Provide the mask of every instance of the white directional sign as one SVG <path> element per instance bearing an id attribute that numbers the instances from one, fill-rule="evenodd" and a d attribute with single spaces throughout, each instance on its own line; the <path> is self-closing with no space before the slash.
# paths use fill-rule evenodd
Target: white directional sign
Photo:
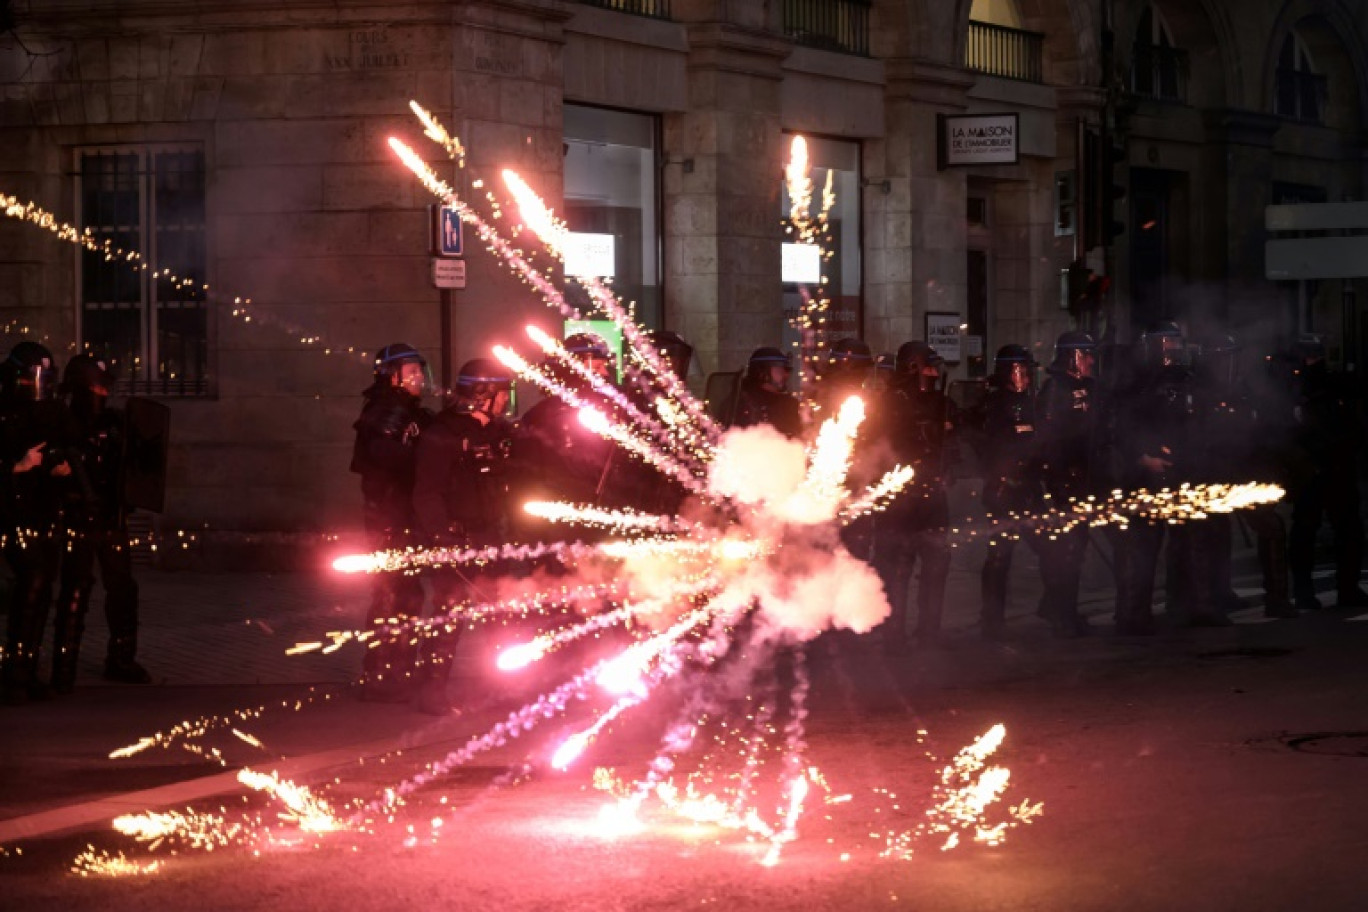
<path id="1" fill-rule="evenodd" d="M 439 289 L 464 289 L 466 285 L 466 260 L 438 257 L 432 257 L 432 284 Z"/>

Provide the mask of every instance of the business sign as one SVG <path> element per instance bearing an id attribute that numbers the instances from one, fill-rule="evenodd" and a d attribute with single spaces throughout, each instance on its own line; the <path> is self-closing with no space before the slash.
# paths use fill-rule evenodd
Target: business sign
<path id="1" fill-rule="evenodd" d="M 781 248 L 781 279 L 784 284 L 820 285 L 822 274 L 821 248 L 813 244 L 784 242 Z"/>
<path id="2" fill-rule="evenodd" d="M 434 287 L 440 289 L 464 289 L 466 285 L 466 262 L 462 259 L 456 259 L 440 257 L 433 257 L 431 279 Z"/>
<path id="3" fill-rule="evenodd" d="M 928 312 L 926 316 L 926 342 L 949 363 L 959 363 L 962 359 L 962 347 L 961 324 L 963 319 L 958 313 L 948 313 Z"/>
<path id="4" fill-rule="evenodd" d="M 616 275 L 615 252 L 615 235 L 611 234 L 569 231 L 565 235 L 563 254 L 565 276 L 587 278 L 612 278 Z"/>
<path id="5" fill-rule="evenodd" d="M 454 207 L 443 205 L 434 205 L 430 207 L 432 213 L 430 246 L 432 255 L 442 257 L 461 257 L 463 253 L 463 243 L 462 222 L 458 212 Z"/>
<path id="6" fill-rule="evenodd" d="M 1018 164 L 1020 152 L 1019 129 L 1019 114 L 1014 113 L 954 116 L 938 115 L 938 167 L 1008 164 Z"/>

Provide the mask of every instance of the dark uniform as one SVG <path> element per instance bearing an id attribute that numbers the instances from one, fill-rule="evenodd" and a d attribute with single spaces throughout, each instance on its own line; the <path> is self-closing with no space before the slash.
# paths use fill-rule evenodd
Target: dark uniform
<path id="1" fill-rule="evenodd" d="M 61 693 L 74 689 L 81 640 L 98 564 L 105 593 L 104 608 L 109 634 L 104 673 L 107 679 L 136 684 L 150 683 L 151 677 L 136 660 L 138 624 L 138 587 L 132 572 L 131 550 L 122 485 L 127 432 L 125 414 L 106 405 L 113 378 L 103 362 L 90 354 L 80 354 L 67 363 L 63 384 L 79 435 L 72 449 L 72 474 L 65 511 L 70 541 L 62 558 L 59 591 L 54 619 L 52 688 Z"/>
<path id="2" fill-rule="evenodd" d="M 913 467 L 915 474 L 910 484 L 876 517 L 873 565 L 883 580 L 892 612 L 884 627 L 885 650 L 897 654 L 906 648 L 909 589 L 913 570 L 920 560 L 916 637 L 925 643 L 935 640 L 939 635 L 946 582 L 950 564 L 948 499 L 944 478 L 944 456 L 951 406 L 939 383 L 940 356 L 923 341 L 906 342 L 897 352 L 894 376 L 873 410 L 870 439 L 889 450 L 890 463 Z"/>
<path id="3" fill-rule="evenodd" d="M 0 367 L 0 483 L 4 494 L 0 513 L 5 557 L 14 578 L 7 623 L 7 639 L 3 667 L 3 699 L 9 704 L 47 696 L 51 691 L 38 675 L 41 648 L 65 535 L 61 509 L 70 475 L 69 451 L 77 434 L 66 406 L 55 398 L 56 372 L 50 352 L 39 344 L 27 341 L 16 344 Z M 31 465 L 30 452 L 41 446 L 42 461 Z"/>
<path id="4" fill-rule="evenodd" d="M 1005 345 L 995 355 L 995 370 L 984 401 L 982 434 L 984 475 L 983 502 L 991 524 L 1004 526 L 989 538 L 987 555 L 981 572 L 981 630 L 986 638 L 998 637 L 1004 627 L 1009 574 L 1015 544 L 1021 537 L 1018 518 L 1039 512 L 1043 499 L 1036 447 L 1035 404 L 1032 386 L 1034 363 L 1028 350 L 1021 345 Z M 1039 536 L 1027 539 L 1038 549 Z"/>
<path id="5" fill-rule="evenodd" d="M 508 516 L 507 467 L 514 427 L 504 416 L 513 382 L 496 362 L 481 359 L 464 364 L 458 375 L 455 401 L 436 416 L 423 434 L 417 447 L 413 500 L 420 536 L 427 545 L 466 548 L 499 545 L 507 540 Z M 445 694 L 460 629 L 458 621 L 452 620 L 426 631 L 419 667 L 419 708 L 434 715 L 451 710 Z M 479 580 L 493 572 L 489 566 L 477 571 L 448 566 L 438 572 L 438 604 L 432 616 L 439 619 L 452 607 L 470 599 L 492 601 L 492 592 L 483 591 Z"/>
<path id="6" fill-rule="evenodd" d="M 1319 609 L 1313 582 L 1315 536 L 1323 518 L 1328 518 L 1334 534 L 1338 606 L 1361 607 L 1368 605 L 1368 597 L 1359 586 L 1364 534 L 1360 512 L 1357 465 L 1362 433 L 1359 395 L 1346 377 L 1330 369 L 1325 359 L 1323 343 L 1316 337 L 1302 338 L 1298 346 L 1302 362 L 1295 381 L 1296 399 L 1292 445 L 1294 456 L 1288 490 L 1293 504 L 1289 554 L 1297 608 Z"/>
<path id="7" fill-rule="evenodd" d="M 731 426 L 745 427 L 763 424 L 770 425 L 790 439 L 800 438 L 803 430 L 801 412 L 797 398 L 786 390 L 791 371 L 791 358 L 775 347 L 762 347 L 755 350 L 750 357 L 742 384 Z"/>
<path id="8" fill-rule="evenodd" d="M 1047 369 L 1047 377 L 1036 399 L 1037 446 L 1045 490 L 1054 509 L 1068 510 L 1070 501 L 1094 494 L 1094 461 L 1096 457 L 1099 413 L 1094 374 L 1096 345 L 1091 336 L 1079 330 L 1062 333 L 1056 341 L 1053 360 Z M 1080 523 L 1061 532 L 1040 535 L 1040 555 L 1043 589 L 1041 612 L 1057 636 L 1075 636 L 1087 633 L 1088 625 L 1078 612 L 1078 592 L 1089 532 L 1086 524 Z"/>
<path id="9" fill-rule="evenodd" d="M 1195 479 L 1197 469 L 1192 381 L 1186 344 L 1176 324 L 1163 323 L 1143 334 L 1139 343 L 1143 367 L 1137 381 L 1121 401 L 1118 447 L 1122 463 L 1122 484 L 1127 490 L 1176 488 Z M 1157 561 L 1167 531 L 1179 579 L 1194 581 L 1203 578 L 1195 565 L 1203 546 L 1202 531 L 1190 522 L 1170 526 L 1167 520 L 1136 518 L 1118 541 L 1128 551 L 1117 604 L 1116 623 L 1119 634 L 1142 635 L 1154 633 L 1152 602 Z M 1222 606 L 1213 602 L 1209 587 L 1193 584 L 1180 594 L 1176 602 L 1186 616 L 1181 619 L 1194 626 L 1226 626 L 1231 623 Z"/>
<path id="10" fill-rule="evenodd" d="M 829 359 L 824 371 L 817 380 L 813 394 L 814 423 L 806 429 L 809 434 L 818 434 L 823 423 L 838 417 L 842 406 L 851 396 L 859 396 L 869 406 L 872 400 L 864 386 L 873 370 L 874 357 L 868 345 L 857 338 L 842 338 L 831 345 Z M 878 434 L 868 416 L 857 432 L 852 451 L 852 462 L 847 481 L 848 487 L 856 491 L 876 479 L 880 467 L 871 461 L 877 454 Z M 874 520 L 872 513 L 854 519 L 840 530 L 841 540 L 847 550 L 860 560 L 869 561 L 873 558 Z M 867 414 L 875 409 L 867 408 Z"/>
<path id="11" fill-rule="evenodd" d="M 586 427 L 580 419 L 579 409 L 554 396 L 539 401 L 520 421 L 514 447 L 521 500 L 544 499 L 611 507 L 632 506 L 639 476 L 626 453 L 620 453 L 618 445 Z M 607 380 L 611 354 L 602 339 L 587 332 L 567 337 L 564 348 Z M 563 381 L 588 405 L 615 421 L 619 411 L 616 405 L 597 392 L 583 379 L 569 374 Z"/>
<path id="12" fill-rule="evenodd" d="M 1271 408 L 1260 409 L 1249 387 L 1241 381 L 1239 370 L 1240 347 L 1234 338 L 1226 335 L 1204 339 L 1199 345 L 1194 387 L 1194 482 L 1206 484 L 1278 481 L 1275 455 L 1278 445 L 1278 428 L 1266 418 Z M 1265 592 L 1265 614 L 1270 617 L 1295 617 L 1298 613 L 1289 600 L 1285 525 L 1271 503 L 1241 511 L 1241 516 L 1256 535 Z M 1207 588 L 1212 605 L 1232 609 L 1238 600 L 1231 589 L 1233 531 L 1237 518 L 1230 514 L 1212 514 L 1193 528 L 1197 553 L 1193 564 L 1201 577 L 1193 583 Z M 1185 562 L 1177 561 L 1179 574 Z"/>
<path id="13" fill-rule="evenodd" d="M 375 357 L 375 381 L 366 392 L 362 413 L 354 425 L 356 433 L 351 470 L 361 475 L 364 523 L 371 549 L 378 550 L 401 548 L 414 544 L 413 490 L 416 443 L 433 416 L 421 406 L 422 375 L 427 365 L 416 350 L 401 342 L 383 348 Z M 406 635 L 389 639 L 381 631 L 374 645 L 366 652 L 363 667 L 366 676 L 363 693 L 369 700 L 400 700 L 409 698 L 409 681 L 416 657 Z M 367 624 L 380 631 L 392 618 L 401 621 L 421 615 L 424 596 L 418 577 L 403 573 L 377 574 Z M 402 385 L 406 375 L 421 377 L 407 386 Z"/>

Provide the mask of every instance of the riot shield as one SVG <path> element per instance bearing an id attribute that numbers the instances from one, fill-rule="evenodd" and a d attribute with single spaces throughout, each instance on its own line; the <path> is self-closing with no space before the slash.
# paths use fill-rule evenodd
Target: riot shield
<path id="1" fill-rule="evenodd" d="M 706 409 L 708 414 L 725 427 L 730 427 L 734 419 L 741 388 L 742 371 L 730 371 L 709 374 L 706 380 L 705 389 Z"/>
<path id="2" fill-rule="evenodd" d="M 160 513 L 164 508 L 169 442 L 170 408 L 161 403 L 147 399 L 134 397 L 128 399 L 125 405 L 127 429 L 122 465 L 123 478 L 121 487 L 126 509 L 138 508 Z"/>

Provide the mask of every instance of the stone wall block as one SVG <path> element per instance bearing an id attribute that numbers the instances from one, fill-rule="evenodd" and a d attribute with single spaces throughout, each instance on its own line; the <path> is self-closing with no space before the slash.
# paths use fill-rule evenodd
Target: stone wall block
<path id="1" fill-rule="evenodd" d="M 173 34 L 170 39 L 170 46 L 167 57 L 167 74 L 171 76 L 193 76 L 198 74 L 205 38 L 203 34 Z"/>
<path id="2" fill-rule="evenodd" d="M 429 251 L 430 233 L 428 210 L 424 207 L 387 211 L 370 211 L 367 216 L 369 244 L 368 250 L 375 253 L 401 255 L 424 255 Z M 477 242 L 472 231 L 467 229 L 468 242 Z"/>
<path id="3" fill-rule="evenodd" d="M 194 79 L 190 109 L 190 119 L 200 121 L 212 121 L 217 119 L 217 112 L 223 84 L 222 77 L 200 77 Z"/>
<path id="4" fill-rule="evenodd" d="M 170 41 L 158 36 L 145 36 L 138 42 L 137 77 L 142 80 L 163 78 L 168 74 L 170 49 Z"/>
<path id="5" fill-rule="evenodd" d="M 137 38 L 118 37 L 107 39 L 108 69 L 108 80 L 136 80 L 139 74 L 139 42 Z"/>
<path id="6" fill-rule="evenodd" d="M 225 78 L 217 109 L 216 118 L 223 121 L 280 119 L 285 115 L 287 99 L 290 95 L 288 87 L 283 91 L 278 77 L 235 76 Z"/>
<path id="7" fill-rule="evenodd" d="M 499 98 L 498 103 L 499 119 L 506 123 L 513 123 L 536 127 L 545 126 L 545 108 L 543 96 L 552 94 L 542 84 L 523 80 L 500 80 L 498 87 Z"/>
<path id="8" fill-rule="evenodd" d="M 262 75 L 269 72 L 266 33 L 257 31 L 240 31 L 236 32 L 215 32 L 206 36 L 201 56 L 199 72 L 204 75 L 234 76 L 249 75 Z"/>
<path id="9" fill-rule="evenodd" d="M 114 123 L 129 123 L 134 122 L 138 119 L 140 99 L 139 84 L 134 81 L 118 81 L 109 83 L 109 120 Z"/>
<path id="10" fill-rule="evenodd" d="M 106 81 L 110 76 L 108 40 L 103 38 L 81 39 L 76 41 L 77 56 L 76 61 L 79 78 L 87 82 Z"/>
<path id="11" fill-rule="evenodd" d="M 377 69 L 337 76 L 330 79 L 324 98 L 327 113 L 336 116 L 410 116 L 407 102 L 415 96 L 416 76 L 410 71 Z"/>
<path id="12" fill-rule="evenodd" d="M 170 122 L 182 122 L 189 119 L 192 109 L 194 84 L 192 80 L 187 78 L 176 78 L 169 80 L 166 84 L 163 110 L 165 119 Z"/>
<path id="13" fill-rule="evenodd" d="M 231 215 L 218 218 L 215 225 L 216 250 L 223 257 L 240 258 L 263 257 L 275 258 L 339 256 L 368 253 L 369 229 L 367 217 L 364 212 L 320 212 L 316 213 L 280 213 Z"/>
<path id="14" fill-rule="evenodd" d="M 428 256 L 424 253 L 416 256 L 316 257 L 303 260 L 295 258 L 219 258 L 219 287 L 249 290 L 252 297 L 260 301 L 283 300 L 300 304 L 363 303 L 428 300 L 432 297 Z M 349 337 L 333 343 L 339 345 L 358 344 Z"/>
<path id="15" fill-rule="evenodd" d="M 451 113 L 453 106 L 453 78 L 450 70 L 432 69 L 418 71 L 415 76 L 415 99 L 427 109 L 435 114 L 442 123 L 450 130 L 455 130 L 455 125 Z"/>
<path id="16" fill-rule="evenodd" d="M 143 122 L 150 122 L 154 123 L 166 120 L 165 112 L 166 104 L 166 82 L 159 80 L 147 81 L 139 83 L 139 120 Z"/>
<path id="17" fill-rule="evenodd" d="M 316 165 L 235 168 L 219 168 L 214 172 L 212 188 L 213 211 L 225 215 L 252 213 L 295 212 L 313 211 L 323 208 L 323 170 Z"/>
<path id="18" fill-rule="evenodd" d="M 78 125 L 82 123 L 84 115 L 84 106 L 81 94 L 81 87 L 79 83 L 71 82 L 61 82 L 53 85 L 54 99 L 57 110 L 58 122 L 65 125 Z"/>
<path id="19" fill-rule="evenodd" d="M 218 126 L 216 133 L 218 166 L 224 167 L 359 161 L 367 157 L 367 151 L 363 145 L 366 125 L 356 121 L 303 120 L 299 121 L 247 121 Z"/>
<path id="20" fill-rule="evenodd" d="M 379 208 L 413 208 L 416 181 L 396 159 L 393 163 L 367 164 L 337 164 L 325 166 L 323 170 L 323 191 L 322 208 L 330 210 L 363 210 Z"/>

